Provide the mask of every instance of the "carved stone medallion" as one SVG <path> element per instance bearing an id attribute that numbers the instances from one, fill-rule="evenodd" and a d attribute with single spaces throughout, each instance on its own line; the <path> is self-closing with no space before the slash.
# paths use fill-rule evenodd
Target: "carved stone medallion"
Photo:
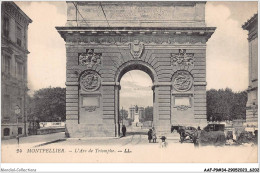
<path id="1" fill-rule="evenodd" d="M 175 66 L 181 65 L 182 66 L 193 66 L 194 64 L 194 54 L 187 54 L 185 49 L 179 49 L 179 53 L 177 54 L 172 54 L 171 57 L 172 61 L 172 65 Z"/>
<path id="2" fill-rule="evenodd" d="M 193 78 L 192 77 L 188 71 L 181 70 L 176 72 L 175 73 L 173 76 L 173 87 L 178 91 L 188 91 L 191 87 L 193 82 Z"/>
<path id="3" fill-rule="evenodd" d="M 89 69 L 93 67 L 93 66 L 97 64 L 100 65 L 101 63 L 101 55 L 103 54 L 99 53 L 95 53 L 94 50 L 95 49 L 88 49 L 87 48 L 86 53 L 83 53 L 79 54 L 79 65 L 86 66 L 87 66 L 87 69 Z"/>
<path id="4" fill-rule="evenodd" d="M 131 43 L 130 44 L 130 52 L 132 55 L 134 59 L 140 58 L 142 54 L 144 47 L 144 43 L 141 42 L 137 40 L 135 40 Z"/>
<path id="5" fill-rule="evenodd" d="M 80 78 L 80 85 L 83 90 L 88 91 L 93 91 L 97 90 L 100 86 L 101 80 L 100 82 L 100 77 L 98 73 L 94 71 L 84 71 Z"/>

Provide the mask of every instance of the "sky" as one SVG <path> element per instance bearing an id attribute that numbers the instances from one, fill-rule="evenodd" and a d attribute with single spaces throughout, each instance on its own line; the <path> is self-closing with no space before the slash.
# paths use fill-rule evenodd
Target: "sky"
<path id="1" fill-rule="evenodd" d="M 237 92 L 247 89 L 248 85 L 248 45 L 247 34 L 249 33 L 240 27 L 257 12 L 257 1 L 253 2 L 246 1 L 244 2 L 215 2 L 211 1 L 206 4 L 205 14 L 206 18 L 206 25 L 217 27 L 215 32 L 207 43 L 207 52 L 206 56 L 207 60 L 207 79 L 207 89 L 219 89 L 228 87 Z M 34 21 L 29 25 L 28 44 L 28 49 L 31 52 L 28 57 L 28 86 L 32 95 L 35 90 L 47 87 L 65 87 L 66 71 L 66 64 L 65 43 L 56 30 L 54 26 L 64 26 L 66 22 L 66 2 L 28 2 L 22 1 L 15 3 Z M 149 76 L 143 72 L 135 70 L 125 74 L 121 80 L 120 105 L 126 108 L 132 105 L 148 106 L 152 106 L 153 96 L 151 88 L 152 82 Z"/>

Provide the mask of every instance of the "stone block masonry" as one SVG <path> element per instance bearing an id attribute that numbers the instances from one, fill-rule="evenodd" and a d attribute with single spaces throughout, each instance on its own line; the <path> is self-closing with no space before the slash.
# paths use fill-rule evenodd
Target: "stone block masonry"
<path id="1" fill-rule="evenodd" d="M 119 107 L 120 80 L 124 74 L 132 70 L 140 70 L 145 72 L 151 77 L 153 84 L 154 101 L 153 106 L 153 124 L 159 133 L 169 133 L 171 125 L 189 125 L 196 126 L 206 124 L 206 42 L 215 31 L 215 27 L 205 27 L 205 18 L 204 14 L 205 2 L 121 2 L 117 5 L 112 2 L 99 3 L 95 2 L 67 2 L 68 8 L 68 19 L 65 27 L 56 27 L 58 31 L 66 43 L 67 62 L 66 91 L 66 102 L 67 129 L 70 137 L 120 137 Z M 88 24 L 75 18 L 75 14 L 79 13 L 76 8 L 85 10 L 80 11 Z M 159 8 L 162 10 L 158 14 L 150 15 L 146 10 L 153 11 Z M 107 20 L 104 24 L 105 19 L 101 7 L 107 15 Z M 180 15 L 168 16 L 174 11 Z M 124 13 L 128 13 L 127 17 L 119 19 Z M 114 15 L 120 10 L 121 15 Z M 87 19 L 90 14 L 93 18 Z M 182 13 L 184 9 L 188 13 Z M 158 15 L 163 16 L 158 19 Z M 109 27 L 106 22 L 110 23 Z M 159 26 L 163 22 L 167 22 Z"/>

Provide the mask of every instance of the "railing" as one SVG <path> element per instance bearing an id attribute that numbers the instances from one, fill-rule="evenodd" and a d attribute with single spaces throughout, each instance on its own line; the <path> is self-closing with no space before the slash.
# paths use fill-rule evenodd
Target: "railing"
<path id="1" fill-rule="evenodd" d="M 40 122 L 39 125 L 40 123 L 40 128 L 53 127 L 65 127 L 65 122 Z"/>

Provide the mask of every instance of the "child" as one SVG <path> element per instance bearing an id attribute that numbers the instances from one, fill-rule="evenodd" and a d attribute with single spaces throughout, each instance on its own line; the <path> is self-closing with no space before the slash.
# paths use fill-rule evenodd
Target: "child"
<path id="1" fill-rule="evenodd" d="M 165 135 L 164 137 L 163 135 L 160 139 L 162 140 L 161 147 L 162 148 L 166 148 L 167 146 L 167 142 L 165 141 L 166 139 Z"/>

